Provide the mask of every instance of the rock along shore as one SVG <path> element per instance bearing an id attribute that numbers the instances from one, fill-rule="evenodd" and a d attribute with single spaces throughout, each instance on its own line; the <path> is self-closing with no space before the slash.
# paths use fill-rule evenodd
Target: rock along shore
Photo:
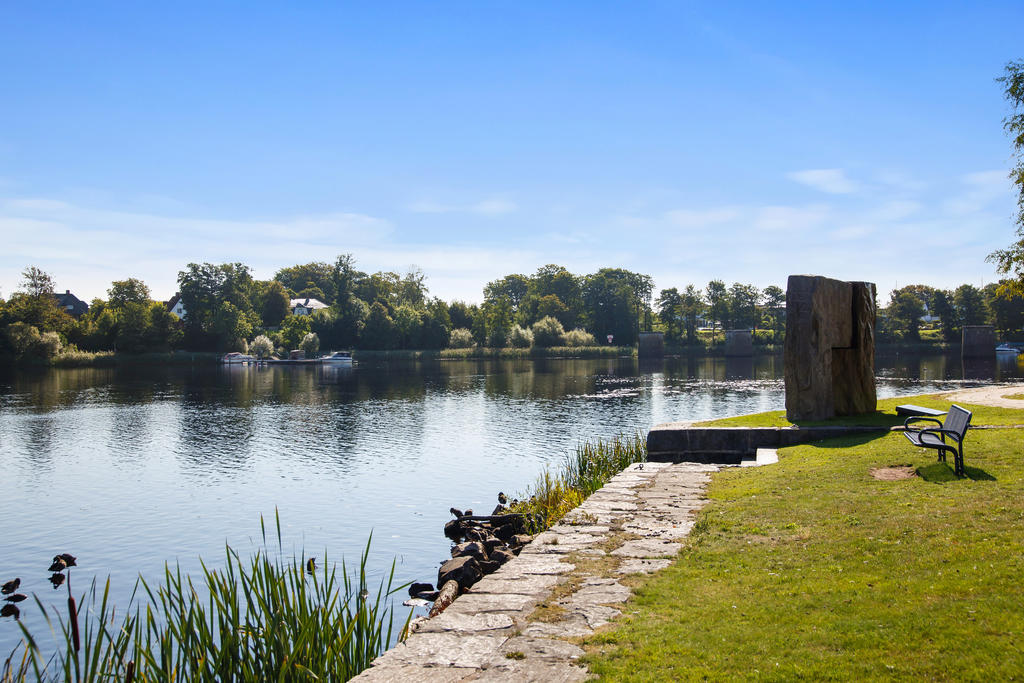
<path id="1" fill-rule="evenodd" d="M 697 512 L 705 503 L 705 491 L 710 475 L 720 467 L 710 464 L 649 462 L 630 466 L 565 517 L 559 524 L 536 536 L 517 556 L 476 583 L 436 618 L 414 620 L 410 637 L 376 659 L 371 667 L 354 679 L 362 683 L 393 681 L 542 681 L 549 683 L 587 680 L 590 674 L 576 662 L 584 651 L 571 640 L 589 635 L 619 615 L 619 608 L 632 594 L 619 580 L 626 575 L 654 572 L 668 566 L 681 548 L 680 540 L 689 534 Z"/>

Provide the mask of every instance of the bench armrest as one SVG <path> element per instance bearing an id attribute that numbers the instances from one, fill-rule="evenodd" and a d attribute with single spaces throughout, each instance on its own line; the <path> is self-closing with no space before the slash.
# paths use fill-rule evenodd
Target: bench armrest
<path id="1" fill-rule="evenodd" d="M 917 421 L 926 421 L 935 423 L 941 427 L 943 423 L 939 420 L 935 418 L 931 417 L 923 416 L 913 416 L 907 418 L 904 423 L 904 427 L 908 428 L 911 423 Z"/>

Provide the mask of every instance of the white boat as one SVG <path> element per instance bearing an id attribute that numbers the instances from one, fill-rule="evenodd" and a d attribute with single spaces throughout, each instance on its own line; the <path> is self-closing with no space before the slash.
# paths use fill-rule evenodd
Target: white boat
<path id="1" fill-rule="evenodd" d="M 1005 343 L 997 346 L 995 350 L 997 354 L 1009 354 L 1018 355 L 1021 353 L 1019 349 Z"/>
<path id="2" fill-rule="evenodd" d="M 238 352 L 231 352 L 221 358 L 221 363 L 228 364 L 241 364 L 252 363 L 256 361 L 256 357 Z"/>
<path id="3" fill-rule="evenodd" d="M 349 367 L 353 365 L 352 353 L 348 351 L 336 351 L 329 355 L 322 358 L 322 364 L 341 367 Z"/>

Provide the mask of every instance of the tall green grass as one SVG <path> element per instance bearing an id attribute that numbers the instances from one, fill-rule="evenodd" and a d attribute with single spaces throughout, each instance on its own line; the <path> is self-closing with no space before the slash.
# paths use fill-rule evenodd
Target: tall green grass
<path id="1" fill-rule="evenodd" d="M 394 607 L 390 597 L 405 586 L 394 587 L 394 562 L 388 575 L 371 587 L 366 571 L 370 540 L 362 552 L 358 570 L 350 573 L 343 559 L 340 569 L 324 558 L 323 566 L 309 571 L 308 558 L 282 559 L 279 521 L 277 554 L 268 551 L 264 528 L 264 547 L 246 559 L 227 546 L 223 568 L 211 568 L 204 563 L 197 580 L 168 565 L 158 583 L 140 577 L 128 611 L 120 615 L 109 601 L 109 579 L 100 591 L 95 581 L 78 602 L 72 597 L 69 580 L 68 614 L 52 614 L 36 599 L 58 646 L 55 653 L 45 658 L 35 637 L 22 625 L 27 650 L 18 664 L 12 653 L 0 681 L 151 681 L 164 683 L 204 680 L 231 681 L 346 681 L 365 669 L 389 644 L 394 633 Z M 136 595 L 147 597 L 144 605 L 134 603 Z M 404 634 L 412 611 L 399 629 Z M 76 602 L 89 606 L 77 611 Z"/>
<path id="2" fill-rule="evenodd" d="M 588 441 L 578 445 L 574 450 L 566 455 L 560 471 L 554 473 L 547 469 L 540 474 L 535 482 L 523 495 L 524 500 L 520 500 L 511 507 L 511 511 L 523 514 L 527 520 L 528 529 L 532 534 L 549 528 L 620 472 L 631 464 L 646 461 L 647 455 L 646 440 L 639 432 L 631 436 L 620 435 L 606 441 L 599 439 L 595 442 Z"/>

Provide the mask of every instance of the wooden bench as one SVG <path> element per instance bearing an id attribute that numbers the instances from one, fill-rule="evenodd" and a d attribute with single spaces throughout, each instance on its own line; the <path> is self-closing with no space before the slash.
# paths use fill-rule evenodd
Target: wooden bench
<path id="1" fill-rule="evenodd" d="M 945 462 L 946 451 L 954 454 L 954 471 L 957 477 L 964 477 L 963 450 L 963 440 L 970 425 L 972 413 L 953 403 L 950 408 L 944 422 L 932 417 L 918 416 L 910 417 L 904 423 L 905 430 L 904 435 L 916 446 L 938 450 L 938 460 Z M 933 422 L 939 427 L 931 428 L 911 428 L 910 424 L 916 421 L 926 421 Z M 949 437 L 952 443 L 947 443 L 946 437 Z"/>

